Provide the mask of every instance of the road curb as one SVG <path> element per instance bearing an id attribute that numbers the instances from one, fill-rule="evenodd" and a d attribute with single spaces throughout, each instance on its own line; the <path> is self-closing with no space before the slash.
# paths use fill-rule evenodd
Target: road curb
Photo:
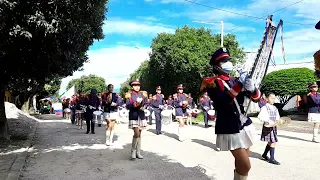
<path id="1" fill-rule="evenodd" d="M 24 141 L 23 147 L 27 147 L 27 150 L 17 155 L 10 169 L 10 171 L 7 176 L 5 180 L 17 180 L 19 179 L 24 167 L 29 153 L 29 149 L 33 146 L 32 143 L 34 139 L 34 137 L 39 125 L 39 122 L 36 122 L 36 124 L 34 128 L 30 134 L 28 135 L 28 139 L 25 143 Z"/>

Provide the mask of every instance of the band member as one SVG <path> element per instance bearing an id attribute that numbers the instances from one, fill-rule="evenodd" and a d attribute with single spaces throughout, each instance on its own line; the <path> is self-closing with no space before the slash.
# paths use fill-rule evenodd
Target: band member
<path id="1" fill-rule="evenodd" d="M 201 107 L 203 111 L 204 118 L 205 128 L 208 128 L 209 127 L 208 122 L 209 117 L 208 112 L 211 108 L 211 101 L 208 96 L 208 94 L 209 93 L 205 92 L 200 100 L 201 106 Z"/>
<path id="2" fill-rule="evenodd" d="M 91 133 L 94 134 L 95 134 L 94 130 L 95 126 L 95 120 L 93 118 L 93 111 L 98 110 L 99 108 L 100 103 L 99 99 L 97 95 L 97 91 L 96 89 L 92 89 L 90 94 L 88 95 L 87 102 L 87 108 L 85 114 L 86 123 L 87 127 L 87 131 L 86 134 L 89 134 L 90 130 L 90 126 L 91 128 Z"/>
<path id="3" fill-rule="evenodd" d="M 123 106 L 124 103 L 122 98 L 120 94 L 118 92 L 117 94 L 118 99 L 117 102 L 118 107 L 119 106 Z"/>
<path id="4" fill-rule="evenodd" d="M 261 134 L 261 141 L 267 142 L 267 144 L 264 152 L 262 155 L 263 158 L 271 164 L 280 165 L 280 163 L 279 162 L 275 160 L 274 156 L 276 143 L 278 142 L 277 131 L 277 125 L 276 127 L 277 121 L 281 120 L 280 119 L 280 116 L 277 108 L 273 105 L 275 101 L 276 96 L 272 93 L 267 93 L 266 95 L 266 99 L 267 103 L 262 107 L 258 117 L 263 123 L 264 121 Z M 266 155 L 270 152 L 270 158 Z"/>
<path id="5" fill-rule="evenodd" d="M 97 119 L 98 127 L 101 127 L 102 126 L 102 122 L 104 119 L 104 115 L 102 112 L 101 115 L 97 115 Z M 102 107 L 102 95 L 100 92 L 98 95 L 99 101 L 99 105 L 98 109 L 99 111 L 103 111 L 101 107 Z"/>
<path id="6" fill-rule="evenodd" d="M 83 128 L 84 112 L 84 107 L 86 103 L 86 97 L 84 93 L 85 92 L 79 91 L 79 95 L 77 99 L 76 100 L 76 105 L 77 121 L 77 126 L 79 126 L 78 130 L 79 129 L 80 130 L 81 129 L 85 129 Z"/>
<path id="7" fill-rule="evenodd" d="M 249 157 L 249 149 L 252 145 L 254 140 L 254 128 L 251 119 L 244 115 L 245 111 L 243 106 L 244 96 L 250 97 L 254 102 L 258 102 L 260 97 L 260 92 L 254 85 L 251 79 L 247 75 L 246 73 L 240 73 L 240 78 L 235 78 L 230 75 L 233 69 L 229 52 L 226 48 L 220 48 L 215 52 L 213 53 L 209 64 L 213 67 L 213 71 L 217 76 L 203 79 L 201 87 L 201 92 L 206 91 L 214 103 L 214 107 L 217 113 L 215 131 L 217 135 L 216 146 L 222 151 L 231 151 L 231 152 L 235 159 L 235 163 L 234 180 L 246 180 L 251 167 Z"/>
<path id="8" fill-rule="evenodd" d="M 149 117 L 145 117 L 149 119 L 149 125 L 152 125 L 152 117 L 153 109 L 151 103 L 153 98 L 152 94 L 149 94 L 148 100 L 148 104 L 147 108 L 150 112 L 150 113 Z"/>
<path id="9" fill-rule="evenodd" d="M 318 134 L 320 123 L 320 108 L 319 110 L 320 102 L 320 94 L 316 91 L 318 91 L 318 86 L 316 82 L 312 83 L 308 86 L 308 87 L 310 91 L 307 96 L 307 104 L 309 108 L 308 117 L 308 121 L 314 124 L 313 135 L 312 143 L 313 142 L 319 143 L 317 142 L 320 142 L 316 139 Z"/>
<path id="10" fill-rule="evenodd" d="M 126 106 L 129 111 L 129 129 L 133 129 L 134 133 L 133 139 L 132 140 L 131 159 L 134 160 L 137 158 L 139 159 L 143 159 L 143 157 L 141 154 L 141 134 L 142 130 L 146 128 L 147 124 L 147 120 L 145 120 L 145 116 L 144 109 L 146 108 L 148 101 L 148 96 L 146 92 L 144 92 L 140 91 L 140 83 L 139 79 L 137 79 L 130 82 L 130 86 L 132 87 L 132 92 L 128 92 L 125 97 L 126 99 Z"/>
<path id="11" fill-rule="evenodd" d="M 178 91 L 176 95 L 177 98 L 174 101 L 174 105 L 176 112 L 176 118 L 179 123 L 178 130 L 179 141 L 184 141 L 185 137 L 185 129 L 184 125 L 188 117 L 187 108 L 189 103 L 187 98 L 188 96 L 184 93 L 183 92 L 183 85 L 181 84 L 177 86 L 177 91 Z"/>
<path id="12" fill-rule="evenodd" d="M 114 128 L 117 118 L 119 118 L 118 113 L 118 103 L 117 105 L 118 100 L 118 96 L 113 92 L 114 88 L 115 87 L 111 84 L 110 83 L 107 87 L 107 94 L 106 92 L 103 96 L 102 106 L 104 107 L 105 116 L 106 122 L 107 120 L 106 139 L 106 144 L 107 146 L 112 145 L 113 141 L 114 132 Z"/>
<path id="13" fill-rule="evenodd" d="M 169 95 L 169 96 L 166 102 L 168 106 L 173 106 L 173 102 L 172 95 Z"/>
<path id="14" fill-rule="evenodd" d="M 69 107 L 71 110 L 71 120 L 72 124 L 75 124 L 76 118 L 76 98 L 74 94 L 71 99 L 71 102 L 69 103 Z"/>
<path id="15" fill-rule="evenodd" d="M 156 91 L 156 95 L 154 95 L 152 100 L 151 103 L 151 107 L 152 107 L 155 114 L 156 124 L 156 133 L 157 135 L 162 134 L 161 131 L 161 124 L 162 126 L 161 119 L 162 121 L 161 113 L 163 109 L 165 104 L 164 96 L 165 95 L 161 94 L 161 87 L 159 86 L 157 86 Z"/>
<path id="16" fill-rule="evenodd" d="M 191 109 L 196 108 L 196 104 L 194 100 L 191 95 L 191 93 L 189 93 L 188 96 L 188 100 L 189 106 Z"/>

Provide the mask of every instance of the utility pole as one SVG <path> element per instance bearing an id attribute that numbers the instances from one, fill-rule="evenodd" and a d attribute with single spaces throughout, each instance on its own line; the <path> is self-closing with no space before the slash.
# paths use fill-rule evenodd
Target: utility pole
<path id="1" fill-rule="evenodd" d="M 221 28 L 221 47 L 224 47 L 224 22 L 223 21 L 219 22 L 222 24 L 220 24 Z M 192 22 L 202 24 L 218 25 L 216 24 L 218 23 L 208 22 L 196 21 L 192 21 Z"/>

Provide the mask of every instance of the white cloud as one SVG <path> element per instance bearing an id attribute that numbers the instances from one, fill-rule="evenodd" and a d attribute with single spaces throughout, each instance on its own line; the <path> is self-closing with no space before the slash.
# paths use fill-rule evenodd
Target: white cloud
<path id="1" fill-rule="evenodd" d="M 120 20 L 109 20 L 105 21 L 105 23 L 103 27 L 103 32 L 106 34 L 114 34 L 133 35 L 138 35 L 136 34 L 143 35 L 154 35 L 158 33 L 166 32 L 170 33 L 175 31 L 175 29 L 171 27 L 165 25 L 159 24 L 151 24 L 147 22 L 138 22 L 134 21 L 122 20 L 118 19 Z"/>
<path id="2" fill-rule="evenodd" d="M 148 52 L 150 52 L 150 48 L 144 47 L 138 47 L 138 48 L 127 46 L 119 46 L 112 48 L 105 48 L 97 50 L 89 51 L 88 54 L 90 62 L 83 65 L 84 71 L 82 72 L 76 72 L 71 76 L 67 77 L 62 80 L 61 88 L 60 92 L 64 92 L 65 89 L 68 83 L 71 79 L 78 78 L 83 75 L 95 74 L 96 75 L 105 78 L 107 83 L 114 84 L 115 88 L 119 88 L 121 83 L 125 81 L 129 76 L 135 70 L 139 67 L 141 62 L 149 58 Z"/>

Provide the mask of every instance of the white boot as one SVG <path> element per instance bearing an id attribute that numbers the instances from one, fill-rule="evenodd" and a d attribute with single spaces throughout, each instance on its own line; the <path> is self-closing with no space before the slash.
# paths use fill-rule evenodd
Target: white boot
<path id="1" fill-rule="evenodd" d="M 234 180 L 246 180 L 248 176 L 244 176 L 240 175 L 235 171 L 237 170 L 234 170 Z"/>
<path id="2" fill-rule="evenodd" d="M 314 123 L 313 136 L 312 142 L 313 142 L 319 143 L 319 141 L 317 141 L 317 137 L 319 130 L 319 126 L 320 124 L 318 123 Z"/>
<path id="3" fill-rule="evenodd" d="M 180 127 L 179 125 L 178 132 L 179 141 L 182 141 L 180 142 L 184 141 L 184 127 Z"/>
<path id="4" fill-rule="evenodd" d="M 110 137 L 109 144 L 112 145 L 113 144 L 113 140 L 114 132 L 112 130 L 110 133 Z"/>
<path id="5" fill-rule="evenodd" d="M 143 159 L 143 156 L 141 154 L 141 137 L 138 138 L 136 153 L 136 157 L 139 159 Z"/>
<path id="6" fill-rule="evenodd" d="M 134 138 L 133 136 L 132 142 L 131 155 L 131 160 L 135 160 L 136 158 L 137 152 L 137 148 L 138 138 Z"/>
<path id="7" fill-rule="evenodd" d="M 110 131 L 107 130 L 106 133 L 106 145 L 109 146 L 110 146 Z"/>

